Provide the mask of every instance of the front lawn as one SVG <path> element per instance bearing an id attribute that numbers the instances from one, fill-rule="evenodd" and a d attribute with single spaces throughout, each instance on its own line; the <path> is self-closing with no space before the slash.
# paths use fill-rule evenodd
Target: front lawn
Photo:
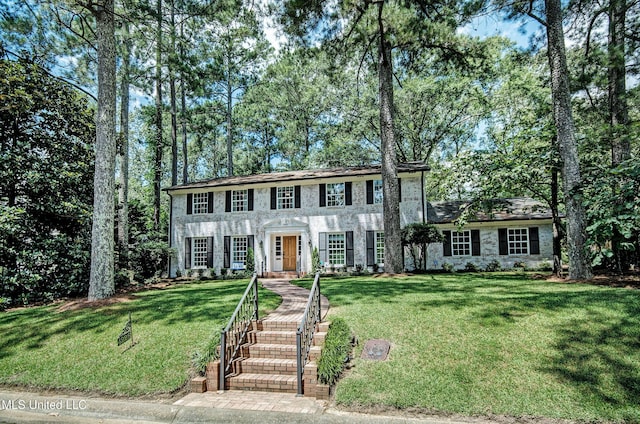
<path id="1" fill-rule="evenodd" d="M 344 318 L 360 340 L 353 369 L 339 382 L 336 391 L 336 402 L 344 407 L 354 409 L 416 408 L 427 412 L 491 415 L 522 416 L 639 422 L 640 418 L 640 291 L 591 285 L 556 283 L 533 279 L 526 274 L 441 274 L 392 278 L 372 277 L 321 279 L 322 292 L 330 299 L 330 315 Z M 358 359 L 368 339 L 386 339 L 392 343 L 389 359 L 383 363 Z"/>
<path id="2" fill-rule="evenodd" d="M 137 293 L 128 300 L 108 306 L 62 311 L 61 304 L 29 308 L 0 313 L 0 384 L 32 388 L 49 388 L 90 391 L 125 396 L 134 396 L 174 392 L 188 380 L 192 352 L 203 347 L 214 332 L 219 332 L 231 316 L 247 285 L 249 280 L 234 280 L 193 283 Z M 279 305 L 280 296 L 260 288 L 260 309 L 262 317 Z M 117 339 L 128 319 L 129 312 L 132 316 L 134 347 L 127 349 L 129 342 L 117 347 Z"/>

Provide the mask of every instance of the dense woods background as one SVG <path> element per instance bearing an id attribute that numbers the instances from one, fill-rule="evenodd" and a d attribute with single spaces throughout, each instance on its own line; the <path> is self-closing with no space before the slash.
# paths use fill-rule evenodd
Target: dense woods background
<path id="1" fill-rule="evenodd" d="M 639 263 L 640 231 L 640 167 L 638 61 L 640 34 L 640 2 L 631 0 L 561 1 L 360 1 L 118 0 L 5 0 L 0 7 L 0 305 L 16 305 L 87 293 L 92 299 L 110 296 L 119 285 L 160 275 L 171 252 L 167 245 L 168 200 L 160 188 L 200 179 L 293 169 L 383 163 L 386 207 L 393 208 L 396 161 L 424 161 L 430 165 L 427 196 L 429 200 L 469 199 L 480 209 L 491 198 L 529 196 L 547 203 L 558 216 L 557 227 L 572 278 L 590 278 L 592 266 L 620 273 Z M 470 37 L 468 28 L 505 19 L 536 27 L 526 47 L 504 37 Z M 399 233 L 399 224 L 385 221 L 385 234 Z M 388 236 L 388 263 L 399 250 Z"/>

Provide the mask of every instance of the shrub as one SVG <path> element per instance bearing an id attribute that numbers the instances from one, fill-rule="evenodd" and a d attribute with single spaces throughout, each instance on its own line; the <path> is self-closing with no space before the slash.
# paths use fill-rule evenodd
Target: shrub
<path id="1" fill-rule="evenodd" d="M 478 272 L 479 270 L 478 266 L 474 263 L 470 262 L 466 262 L 464 270 L 468 272 Z"/>
<path id="2" fill-rule="evenodd" d="M 501 266 L 500 262 L 498 260 L 494 259 L 485 267 L 485 271 L 490 272 L 495 272 L 500 271 L 502 267 Z"/>
<path id="3" fill-rule="evenodd" d="M 214 333 L 202 350 L 195 351 L 192 356 L 192 366 L 199 375 L 205 375 L 206 367 L 208 363 L 219 359 L 220 332 L 214 332 Z"/>
<path id="4" fill-rule="evenodd" d="M 255 266 L 254 251 L 252 248 L 248 248 L 246 258 L 246 273 L 252 275 L 255 271 Z"/>
<path id="5" fill-rule="evenodd" d="M 168 259 L 172 251 L 168 246 L 166 242 L 162 241 L 162 236 L 150 237 L 144 235 L 139 237 L 139 241 L 135 246 L 130 253 L 130 264 L 132 269 L 137 277 L 146 280 L 158 275 L 167 268 Z"/>
<path id="6" fill-rule="evenodd" d="M 442 269 L 446 272 L 455 272 L 454 267 L 452 264 L 445 262 L 442 265 Z"/>
<path id="7" fill-rule="evenodd" d="M 321 266 L 319 254 L 317 247 L 314 247 L 312 253 L 312 269 L 314 274 L 315 274 L 321 271 Z"/>
<path id="8" fill-rule="evenodd" d="M 352 346 L 351 344 L 352 336 L 351 331 L 346 322 L 340 318 L 335 318 L 329 328 L 325 341 L 321 356 L 318 362 L 318 377 L 320 382 L 324 384 L 333 385 L 339 378 L 349 358 Z"/>

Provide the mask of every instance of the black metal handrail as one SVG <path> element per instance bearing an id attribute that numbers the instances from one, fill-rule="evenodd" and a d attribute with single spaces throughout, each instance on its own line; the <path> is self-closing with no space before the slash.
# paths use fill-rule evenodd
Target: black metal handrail
<path id="1" fill-rule="evenodd" d="M 257 274 L 254 274 L 232 316 L 227 325 L 221 332 L 220 347 L 220 362 L 219 385 L 219 390 L 225 390 L 225 380 L 232 366 L 233 362 L 237 357 L 240 346 L 246 342 L 246 336 L 251 324 L 252 320 L 258 320 L 258 285 Z"/>
<path id="2" fill-rule="evenodd" d="M 304 368 L 307 363 L 314 334 L 318 323 L 321 322 L 321 304 L 320 281 L 320 274 L 317 273 L 311 290 L 305 310 L 296 334 L 297 356 L 297 391 L 298 395 L 303 395 L 303 386 L 302 381 Z"/>

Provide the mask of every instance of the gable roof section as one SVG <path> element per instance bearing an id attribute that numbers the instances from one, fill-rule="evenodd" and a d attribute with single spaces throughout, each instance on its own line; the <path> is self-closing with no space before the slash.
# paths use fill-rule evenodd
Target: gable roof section
<path id="1" fill-rule="evenodd" d="M 237 176 L 217 178 L 173 186 L 163 190 L 170 191 L 186 189 L 209 188 L 261 184 L 301 181 L 328 178 L 344 177 L 344 178 L 373 175 L 381 175 L 381 165 L 370 165 L 359 167 L 349 167 L 331 168 L 312 170 L 290 171 L 260 174 L 245 176 Z M 427 171 L 431 168 L 421 162 L 398 163 L 397 170 L 398 173 L 411 173 Z"/>
<path id="2" fill-rule="evenodd" d="M 471 208 L 478 209 L 475 211 L 471 210 L 468 222 L 481 222 L 504 221 L 545 219 L 552 219 L 552 214 L 550 208 L 535 200 L 530 198 L 508 198 L 506 199 L 495 199 L 484 201 L 479 204 L 468 201 L 454 201 L 428 202 L 427 207 L 427 221 L 431 223 L 438 224 L 453 223 L 459 218 L 466 209 Z"/>

